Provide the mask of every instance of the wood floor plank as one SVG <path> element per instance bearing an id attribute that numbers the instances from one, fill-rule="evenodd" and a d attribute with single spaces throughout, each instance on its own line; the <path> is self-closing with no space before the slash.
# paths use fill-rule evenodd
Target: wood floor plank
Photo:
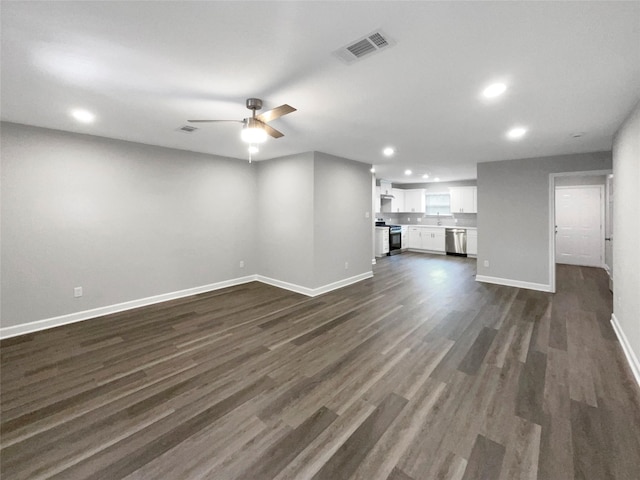
<path id="1" fill-rule="evenodd" d="M 387 480 L 415 480 L 400 469 L 396 467 L 392 470 L 392 471 L 387 478 Z"/>
<path id="2" fill-rule="evenodd" d="M 543 406 L 544 400 L 544 390 L 547 360 L 545 354 L 533 350 L 530 354 L 519 378 L 518 389 L 518 393 L 516 401 L 516 414 L 521 417 L 539 425 L 543 424 L 544 416 Z"/>
<path id="3" fill-rule="evenodd" d="M 256 480 L 263 479 L 272 479 L 337 418 L 337 414 L 333 412 L 325 407 L 322 407 L 297 428 L 274 444 L 251 464 L 247 469 L 240 474 L 238 478 L 248 478 Z"/>
<path id="4" fill-rule="evenodd" d="M 133 472 L 201 430 L 214 421 L 254 396 L 269 384 L 270 379 L 264 378 L 217 403 L 207 408 L 195 416 L 183 421 L 179 425 L 136 448 L 135 435 L 126 440 L 126 446 L 117 444 L 109 448 L 103 453 L 86 461 L 81 462 L 51 478 L 70 478 L 78 476 L 89 479 L 104 479 L 121 478 Z M 116 461 L 103 468 L 95 468 L 100 462 L 98 457 L 109 454 L 111 450 L 121 449 L 125 448 L 128 452 Z"/>
<path id="5" fill-rule="evenodd" d="M 358 428 L 312 478 L 316 480 L 326 479 L 331 480 L 348 479 L 358 467 L 360 463 L 366 456 L 401 411 L 405 407 L 407 400 L 395 394 L 390 394 Z"/>
<path id="6" fill-rule="evenodd" d="M 310 478 L 318 472 L 322 467 L 373 412 L 376 408 L 365 401 L 359 400 L 350 407 L 333 422 L 321 433 L 291 462 L 276 476 L 274 480 L 297 480 L 303 478 Z"/>
<path id="7" fill-rule="evenodd" d="M 478 371 L 497 333 L 497 330 L 490 328 L 484 327 L 463 359 L 458 368 L 461 371 L 470 375 L 475 375 Z"/>
<path id="8" fill-rule="evenodd" d="M 505 451 L 505 447 L 487 438 L 482 435 L 478 435 L 473 449 L 464 473 L 463 480 L 475 480 L 496 479 L 500 478 Z"/>
<path id="9" fill-rule="evenodd" d="M 377 477 L 383 478 L 391 474 L 398 461 L 404 452 L 417 436 L 426 434 L 424 427 L 426 417 L 431 411 L 435 404 L 446 388 L 446 384 L 435 381 L 424 383 L 416 395 L 405 407 L 382 435 L 380 439 L 371 449 L 351 477 L 352 480 L 368 480 Z"/>
<path id="10" fill-rule="evenodd" d="M 614 478 L 610 463 L 605 459 L 610 450 L 607 448 L 603 425 L 603 419 L 599 409 L 578 401 L 571 400 L 571 423 L 573 454 L 574 472 L 574 479 L 603 479 Z"/>
<path id="11" fill-rule="evenodd" d="M 412 253 L 382 258 L 374 267 L 374 277 L 314 298 L 254 282 L 187 297 L 0 341 L 0 477 L 13 479 L 98 478 L 137 480 L 196 479 L 278 479 L 454 480 L 484 478 L 495 480 L 637 479 L 640 458 L 640 391 L 609 321 L 613 301 L 606 274 L 602 269 L 557 265 L 557 294 L 475 282 L 475 259 Z"/>

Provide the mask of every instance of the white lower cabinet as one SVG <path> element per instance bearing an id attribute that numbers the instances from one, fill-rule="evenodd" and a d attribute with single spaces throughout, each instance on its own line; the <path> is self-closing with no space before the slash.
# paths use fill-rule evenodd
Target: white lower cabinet
<path id="1" fill-rule="evenodd" d="M 422 244 L 422 233 L 423 227 L 409 227 L 408 244 L 408 249 L 415 249 L 419 250 L 423 249 Z"/>
<path id="2" fill-rule="evenodd" d="M 439 252 L 445 252 L 445 230 L 442 228 L 425 228 L 423 234 L 423 249 L 428 250 Z"/>
<path id="3" fill-rule="evenodd" d="M 441 253 L 445 251 L 445 232 L 443 228 L 417 227 L 409 227 L 408 249 L 432 251 Z"/>
<path id="4" fill-rule="evenodd" d="M 389 251 L 389 232 L 388 228 L 375 228 L 375 256 L 380 257 L 385 256 Z"/>
<path id="5" fill-rule="evenodd" d="M 477 230 L 467 229 L 467 254 L 473 256 L 477 256 Z"/>
<path id="6" fill-rule="evenodd" d="M 409 227 L 407 226 L 402 226 L 401 235 L 401 249 L 406 249 L 408 248 L 409 238 L 408 231 L 409 233 Z"/>

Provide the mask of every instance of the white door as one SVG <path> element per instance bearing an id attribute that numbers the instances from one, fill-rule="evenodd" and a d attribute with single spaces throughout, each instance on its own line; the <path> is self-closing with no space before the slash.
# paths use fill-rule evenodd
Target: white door
<path id="1" fill-rule="evenodd" d="M 604 239 L 602 186 L 582 186 L 578 187 L 556 187 L 556 263 L 599 267 L 603 267 L 603 243 Z"/>

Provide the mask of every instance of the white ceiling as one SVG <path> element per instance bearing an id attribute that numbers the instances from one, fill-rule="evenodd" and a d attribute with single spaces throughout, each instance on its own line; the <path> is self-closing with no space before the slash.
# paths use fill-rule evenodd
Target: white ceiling
<path id="1" fill-rule="evenodd" d="M 256 159 L 265 159 L 314 150 L 373 164 L 379 177 L 399 182 L 420 182 L 420 176 L 405 177 L 405 168 L 445 180 L 475 178 L 477 162 L 611 149 L 613 134 L 640 97 L 640 2 L 270 2 L 2 2 L 2 58 L 1 111 L 3 120 L 245 159 L 249 156 L 239 138 L 240 124 L 204 124 L 194 135 L 175 131 L 190 118 L 239 119 L 250 115 L 244 104 L 246 97 L 262 97 L 266 110 L 287 102 L 299 110 L 271 123 L 286 136 L 266 141 Z M 342 64 L 331 52 L 380 28 L 398 44 L 351 65 Z M 495 102 L 480 99 L 480 91 L 496 79 L 508 83 L 507 93 Z M 79 124 L 68 115 L 73 107 L 87 108 L 98 116 L 92 125 Z M 518 142 L 505 139 L 505 131 L 518 124 L 529 128 L 527 136 Z M 380 153 L 387 144 L 398 148 L 395 158 L 387 159 Z M 575 132 L 586 132 L 580 139 L 570 136 Z"/>

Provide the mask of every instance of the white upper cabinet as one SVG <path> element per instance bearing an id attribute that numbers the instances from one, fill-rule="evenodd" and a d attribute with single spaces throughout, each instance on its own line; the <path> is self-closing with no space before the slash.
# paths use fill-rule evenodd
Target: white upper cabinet
<path id="1" fill-rule="evenodd" d="M 467 187 L 450 187 L 450 198 L 451 212 L 452 214 L 459 213 L 477 213 L 477 187 L 473 186 Z"/>
<path id="2" fill-rule="evenodd" d="M 425 191 L 424 189 L 414 189 L 410 190 L 404 190 L 404 204 L 405 212 L 420 213 L 425 213 L 426 210 Z"/>
<path id="3" fill-rule="evenodd" d="M 383 195 L 392 195 L 392 187 L 391 183 L 383 180 L 381 180 L 380 183 L 380 189 L 379 193 Z"/>
<path id="4" fill-rule="evenodd" d="M 405 190 L 400 189 L 392 188 L 390 193 L 395 197 L 391 201 L 391 212 L 405 212 Z"/>

